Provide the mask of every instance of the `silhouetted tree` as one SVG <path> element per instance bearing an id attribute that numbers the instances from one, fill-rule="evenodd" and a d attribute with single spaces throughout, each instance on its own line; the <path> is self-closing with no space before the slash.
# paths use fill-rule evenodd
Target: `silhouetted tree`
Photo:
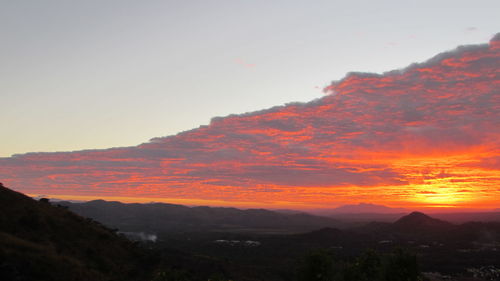
<path id="1" fill-rule="evenodd" d="M 343 272 L 343 281 L 372 281 L 381 279 L 382 261 L 380 255 L 375 251 L 370 249 L 357 258 L 354 263 L 346 265 Z"/>
<path id="2" fill-rule="evenodd" d="M 307 255 L 302 262 L 299 268 L 298 275 L 298 281 L 330 281 L 334 279 L 335 272 L 334 269 L 334 260 L 332 254 L 324 250 L 318 250 Z"/>
<path id="3" fill-rule="evenodd" d="M 388 255 L 384 265 L 383 272 L 383 280 L 390 281 L 417 281 L 419 278 L 419 274 L 417 260 L 416 255 L 410 253 L 402 249 L 396 249 L 392 254 Z"/>
<path id="4" fill-rule="evenodd" d="M 168 270 L 161 271 L 157 273 L 151 281 L 190 281 L 190 279 L 187 272 L 183 270 L 175 269 L 166 269 Z"/>
<path id="5" fill-rule="evenodd" d="M 418 269 L 416 256 L 402 249 L 396 249 L 393 253 L 382 255 L 373 250 L 368 250 L 352 261 L 335 261 L 332 254 L 328 251 L 322 250 L 311 253 L 303 259 L 298 272 L 298 281 L 332 281 L 336 280 L 341 281 L 416 281 L 421 280 Z"/>

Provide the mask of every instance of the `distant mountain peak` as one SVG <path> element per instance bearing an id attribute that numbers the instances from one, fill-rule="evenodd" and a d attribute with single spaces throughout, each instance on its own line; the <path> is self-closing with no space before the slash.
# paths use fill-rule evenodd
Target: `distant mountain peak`
<path id="1" fill-rule="evenodd" d="M 453 225 L 448 222 L 433 218 L 421 212 L 416 212 L 416 211 L 407 215 L 400 218 L 400 219 L 393 223 L 393 226 L 400 230 L 422 230 L 423 228 L 428 229 L 442 230 L 443 228 L 447 228 Z"/>
<path id="2" fill-rule="evenodd" d="M 396 224 L 401 223 L 405 223 L 409 222 L 416 223 L 424 222 L 434 220 L 440 221 L 437 219 L 435 219 L 421 212 L 414 211 L 409 214 L 402 217 L 394 223 Z"/>
<path id="3" fill-rule="evenodd" d="M 370 203 L 361 202 L 357 204 L 350 204 L 341 206 L 336 208 L 332 210 L 332 212 L 337 213 L 400 213 L 407 212 L 407 210 L 402 208 L 392 208 L 387 206 L 374 204 Z"/>
<path id="4" fill-rule="evenodd" d="M 432 219 L 432 217 L 421 212 L 415 211 L 413 212 L 406 216 L 406 217 L 413 218 L 411 217 L 416 218 L 427 218 Z"/>

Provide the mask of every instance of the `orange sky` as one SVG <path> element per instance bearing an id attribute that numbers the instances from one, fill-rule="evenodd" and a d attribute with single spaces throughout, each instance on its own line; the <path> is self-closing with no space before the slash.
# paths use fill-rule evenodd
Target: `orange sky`
<path id="1" fill-rule="evenodd" d="M 464 47 L 437 56 L 426 62 L 381 75 L 354 73 L 328 87 L 324 98 L 306 103 L 298 103 L 245 114 L 213 119 L 209 125 L 173 136 L 158 138 L 134 147 L 55 153 L 31 153 L 0 159 L 0 177 L 6 186 L 25 193 L 50 195 L 66 199 L 85 199 L 101 198 L 143 202 L 158 201 L 186 204 L 286 208 L 325 208 L 360 202 L 368 202 L 390 206 L 420 209 L 445 206 L 448 210 L 462 210 L 466 208 L 491 209 L 500 207 L 500 39 L 498 35 L 489 44 Z"/>

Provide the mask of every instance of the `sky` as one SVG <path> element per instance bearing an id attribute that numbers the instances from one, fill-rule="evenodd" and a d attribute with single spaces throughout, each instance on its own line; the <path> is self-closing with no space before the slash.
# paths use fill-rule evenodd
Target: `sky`
<path id="1" fill-rule="evenodd" d="M 0 176 L 6 185 L 29 194 L 64 199 L 103 199 L 125 201 L 158 201 L 196 205 L 219 205 L 245 207 L 274 207 L 315 210 L 347 204 L 366 202 L 420 210 L 442 208 L 450 210 L 491 210 L 499 207 L 500 158 L 500 32 L 488 44 L 470 45 L 439 54 L 424 62 L 382 74 L 354 73 L 325 87 L 325 97 L 305 103 L 291 103 L 249 113 L 213 118 L 210 124 L 167 137 L 159 137 L 137 146 L 52 153 L 28 153 L 0 159 Z"/>
<path id="2" fill-rule="evenodd" d="M 125 0 L 95 1 L 5 1 L 0 1 L 0 103 L 0 130 L 3 135 L 0 156 L 4 157 L 27 152 L 46 152 L 131 146 L 146 142 L 151 138 L 171 135 L 208 124 L 213 117 L 254 111 L 297 101 L 306 102 L 323 96 L 322 88 L 352 71 L 380 73 L 425 60 L 440 52 L 452 49 L 459 45 L 485 43 L 500 29 L 497 12 L 500 8 L 500 1 L 313 1 L 184 1 L 129 1 Z"/>
<path id="3" fill-rule="evenodd" d="M 499 84 L 500 36 L 492 38 L 500 29 L 494 14 L 497 2 L 422 2 L 411 4 L 403 1 L 359 2 L 319 2 L 314 6 L 305 2 L 264 2 L 232 1 L 179 3 L 163 1 L 142 3 L 121 1 L 58 2 L 3 4 L 0 27 L 7 44 L 1 45 L 0 87 L 4 107 L 1 112 L 4 158 L 0 158 L 0 177 L 5 185 L 25 193 L 70 199 L 110 199 L 124 201 L 159 201 L 188 204 L 315 209 L 364 202 L 411 208 L 492 209 L 500 205 L 499 137 L 500 117 Z"/>

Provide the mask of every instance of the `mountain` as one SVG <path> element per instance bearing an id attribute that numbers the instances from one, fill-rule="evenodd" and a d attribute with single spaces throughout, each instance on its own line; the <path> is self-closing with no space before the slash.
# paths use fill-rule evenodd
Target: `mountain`
<path id="1" fill-rule="evenodd" d="M 369 203 L 360 203 L 353 205 L 345 205 L 332 209 L 328 210 L 328 213 L 333 214 L 348 214 L 371 213 L 384 214 L 391 213 L 404 213 L 409 211 L 403 208 L 393 208 L 382 205 L 378 205 Z"/>
<path id="2" fill-rule="evenodd" d="M 234 231 L 279 233 L 286 232 L 304 232 L 326 227 L 338 227 L 344 224 L 331 218 L 311 215 L 304 213 L 285 213 L 261 209 L 249 209 L 245 210 L 234 208 L 210 207 L 205 206 L 195 207 L 162 203 L 150 203 L 146 204 L 113 202 L 113 201 L 96 200 L 83 203 L 57 202 L 58 203 L 83 216 L 97 220 L 108 226 L 124 231 L 158 233 L 167 232 L 200 231 Z"/>
<path id="3" fill-rule="evenodd" d="M 443 231 L 452 229 L 455 225 L 448 222 L 433 218 L 423 213 L 419 212 L 412 212 L 393 223 L 391 227 L 393 230 L 405 232 L 432 232 Z"/>
<path id="4" fill-rule="evenodd" d="M 311 213 L 320 215 L 330 217 L 336 220 L 341 221 L 351 226 L 358 225 L 362 225 L 373 221 L 380 222 L 386 222 L 390 223 L 394 222 L 407 212 L 408 214 L 408 210 L 403 208 L 393 208 L 382 205 L 367 203 L 358 203 L 360 204 L 345 205 L 332 209 L 327 209 L 312 211 Z"/>
<path id="5" fill-rule="evenodd" d="M 127 204 L 97 200 L 85 203 L 50 202 L 43 198 L 37 201 L 23 195 L 0 186 L 0 280 L 39 280 L 43 281 L 84 280 L 108 281 L 115 280 L 268 280 L 273 281 L 294 280 L 298 264 L 306 254 L 319 248 L 324 253 L 335 253 L 335 261 L 345 265 L 354 261 L 353 257 L 362 256 L 366 249 L 373 249 L 387 258 L 393 257 L 392 249 L 399 247 L 409 248 L 422 262 L 422 268 L 428 271 L 437 272 L 444 269 L 448 272 L 464 274 L 466 268 L 479 268 L 485 265 L 498 266 L 498 253 L 496 249 L 500 244 L 500 223 L 472 222 L 460 225 L 453 225 L 421 213 L 415 212 L 404 216 L 392 223 L 373 223 L 357 229 L 338 229 L 330 227 L 321 227 L 307 233 L 268 233 L 271 220 L 276 222 L 279 230 L 291 232 L 290 228 L 281 228 L 287 223 L 293 222 L 294 227 L 304 227 L 304 221 L 332 222 L 331 219 L 302 214 L 297 217 L 263 210 L 240 210 L 231 208 L 190 207 L 168 204 Z M 158 239 L 155 243 L 133 243 L 92 219 L 84 218 L 71 212 L 72 208 L 108 219 L 117 223 L 125 230 L 140 231 L 159 230 Z M 177 227 L 175 232 L 169 225 Z"/>
<path id="6" fill-rule="evenodd" d="M 144 256 L 142 250 L 138 249 L 133 243 L 100 224 L 92 220 L 81 217 L 63 208 L 53 206 L 45 200 L 36 201 L 20 193 L 15 192 L 0 184 L 0 280 L 147 280 L 146 276 L 149 266 L 140 263 Z"/>
<path id="7" fill-rule="evenodd" d="M 454 226 L 453 224 L 433 218 L 420 212 L 412 212 L 412 213 L 401 216 L 392 222 L 388 222 L 374 221 L 358 225 L 351 228 L 354 232 L 368 234 L 374 237 L 384 238 L 397 236 L 400 237 L 412 238 L 426 236 L 432 234 L 440 233 L 445 230 L 448 230 Z"/>

